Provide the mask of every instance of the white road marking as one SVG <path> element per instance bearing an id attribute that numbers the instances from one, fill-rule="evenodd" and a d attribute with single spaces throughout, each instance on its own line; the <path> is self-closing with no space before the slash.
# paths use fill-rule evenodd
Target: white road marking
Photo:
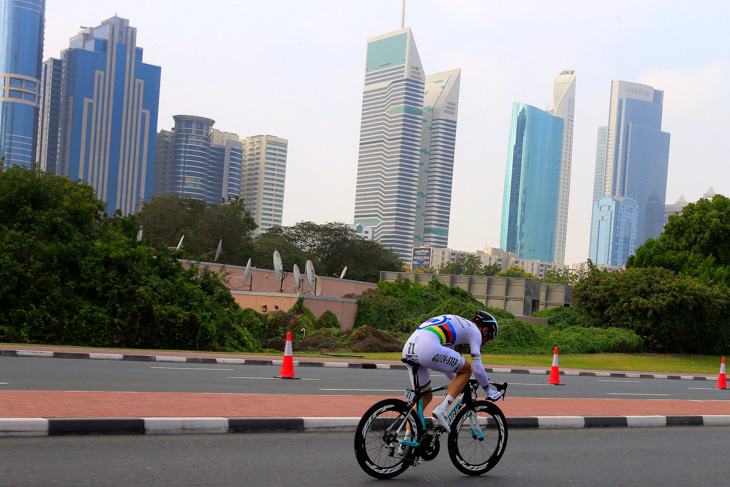
<path id="1" fill-rule="evenodd" d="M 9 385 L 9 383 L 4 382 L 0 382 L 0 385 Z"/>
<path id="2" fill-rule="evenodd" d="M 690 390 L 715 390 L 715 388 L 693 388 L 691 387 L 687 389 Z"/>
<path id="3" fill-rule="evenodd" d="M 509 382 L 509 385 L 513 385 L 530 386 L 553 386 L 553 384 L 543 383 L 519 383 Z"/>
<path id="4" fill-rule="evenodd" d="M 373 389 L 365 389 L 345 388 L 321 388 L 318 390 L 325 391 L 347 391 L 370 392 L 403 392 L 402 389 L 393 390 Z"/>
<path id="5" fill-rule="evenodd" d="M 609 395 L 614 395 L 635 396 L 669 396 L 669 394 L 660 394 L 640 393 L 606 393 Z"/>
<path id="6" fill-rule="evenodd" d="M 180 370 L 191 370 L 214 371 L 232 371 L 235 369 L 223 368 L 214 368 L 192 367 L 175 367 L 155 366 L 151 366 L 152 369 L 157 369 Z"/>
<path id="7" fill-rule="evenodd" d="M 641 383 L 641 381 L 637 380 L 627 380 L 609 379 L 599 379 L 600 382 L 607 382 L 626 383 Z"/>
<path id="8" fill-rule="evenodd" d="M 260 380 L 280 380 L 280 378 L 278 377 L 227 377 L 230 379 L 241 379 Z M 300 380 L 318 381 L 322 379 L 314 378 L 299 378 L 299 381 Z"/>

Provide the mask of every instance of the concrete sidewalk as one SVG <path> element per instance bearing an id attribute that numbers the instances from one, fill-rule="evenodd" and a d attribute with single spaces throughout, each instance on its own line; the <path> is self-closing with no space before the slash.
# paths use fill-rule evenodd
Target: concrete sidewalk
<path id="1" fill-rule="evenodd" d="M 219 433 L 251 431 L 353 430 L 363 413 L 373 404 L 387 396 L 344 396 L 166 393 L 45 391 L 3 391 L 0 385 L 0 436 L 127 433 L 134 434 Z M 511 427 L 561 428 L 696 425 L 730 425 L 730 400 L 691 401 L 686 400 L 586 399 L 508 398 L 498 404 L 505 414 Z M 242 364 L 281 366 L 282 358 L 224 354 L 116 350 L 90 350 L 55 347 L 35 347 L 0 345 L 0 356 L 30 356 L 52 358 L 110 360 L 136 360 L 183 363 Z M 405 368 L 401 363 L 390 361 L 367 362 L 362 359 L 334 357 L 330 359 L 295 359 L 295 366 L 366 368 L 378 369 Z M 563 375 L 716 381 L 718 376 L 700 375 L 674 375 L 645 372 L 562 370 Z M 550 368 L 486 367 L 491 372 L 547 374 Z"/>

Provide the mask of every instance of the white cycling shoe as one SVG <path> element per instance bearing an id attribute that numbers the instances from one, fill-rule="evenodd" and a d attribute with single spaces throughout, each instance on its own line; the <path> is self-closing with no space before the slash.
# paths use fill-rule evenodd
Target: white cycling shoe
<path id="1" fill-rule="evenodd" d="M 432 415 L 441 426 L 445 429 L 446 433 L 450 433 L 451 431 L 448 419 L 448 410 L 451 405 L 444 401 L 438 405 L 432 410 Z"/>
<path id="2" fill-rule="evenodd" d="M 485 390 L 486 394 L 488 398 L 489 399 L 496 402 L 496 401 L 502 397 L 502 395 L 500 391 L 487 387 Z"/>

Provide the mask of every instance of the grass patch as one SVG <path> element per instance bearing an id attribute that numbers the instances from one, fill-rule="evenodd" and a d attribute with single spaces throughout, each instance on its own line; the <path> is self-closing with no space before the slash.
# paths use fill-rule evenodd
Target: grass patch
<path id="1" fill-rule="evenodd" d="M 603 370 L 636 371 L 695 374 L 718 374 L 720 369 L 721 357 L 717 356 L 695 355 L 632 354 L 565 354 L 559 356 L 560 368 Z M 487 366 L 491 365 L 525 367 L 551 367 L 552 361 L 552 355 L 483 355 L 482 360 Z M 385 360 L 400 361 L 401 353 L 363 353 L 364 360 Z M 295 354 L 301 357 L 314 357 L 327 358 L 328 356 L 317 354 Z"/>

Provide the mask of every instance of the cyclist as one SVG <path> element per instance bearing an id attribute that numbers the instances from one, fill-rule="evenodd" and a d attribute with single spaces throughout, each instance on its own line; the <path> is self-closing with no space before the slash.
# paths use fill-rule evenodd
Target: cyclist
<path id="1" fill-rule="evenodd" d="M 404 347 L 402 357 L 416 359 L 420 365 L 417 372 L 421 392 L 428 392 L 431 388 L 430 369 L 445 373 L 451 381 L 447 389 L 447 394 L 443 401 L 434 408 L 432 414 L 437 421 L 450 434 L 448 419 L 449 409 L 456 396 L 463 390 L 471 376 L 472 372 L 491 400 L 495 401 L 501 397 L 501 392 L 489 388 L 489 380 L 481 361 L 480 347 L 498 336 L 498 325 L 496 319 L 488 312 L 479 310 L 471 321 L 456 315 L 443 315 L 437 316 L 421 324 L 409 338 Z M 454 350 L 454 346 L 469 343 L 472 362 L 470 364 L 462 355 Z M 424 410 L 432 400 L 433 394 L 426 394 L 420 399 Z M 411 367 L 407 365 L 412 384 L 415 388 Z"/>

